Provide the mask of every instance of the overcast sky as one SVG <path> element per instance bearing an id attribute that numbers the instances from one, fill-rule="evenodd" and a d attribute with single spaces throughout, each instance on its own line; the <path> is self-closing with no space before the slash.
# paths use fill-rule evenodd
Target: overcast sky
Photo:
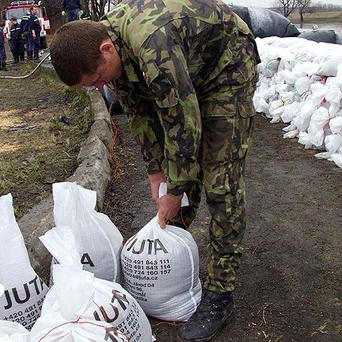
<path id="1" fill-rule="evenodd" d="M 227 3 L 232 3 L 235 5 L 246 6 L 265 7 L 269 7 L 273 6 L 276 1 L 277 0 L 225 0 L 229 2 Z M 323 1 L 325 0 L 317 1 L 313 0 L 314 3 L 321 2 L 321 3 L 334 4 L 342 5 L 342 0 L 331 0 Z"/>

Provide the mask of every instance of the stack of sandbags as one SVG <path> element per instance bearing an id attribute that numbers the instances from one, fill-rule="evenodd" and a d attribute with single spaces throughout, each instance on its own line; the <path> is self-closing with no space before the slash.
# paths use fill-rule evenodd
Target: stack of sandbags
<path id="1" fill-rule="evenodd" d="M 53 266 L 54 285 L 49 291 L 44 302 L 41 317 L 34 326 L 31 333 L 32 341 L 65 341 L 75 342 L 86 341 L 98 342 L 103 341 L 142 342 L 150 342 L 154 340 L 150 324 L 145 314 L 135 299 L 117 283 L 96 278 L 93 273 L 82 270 L 79 253 L 76 244 L 76 240 L 71 228 L 62 226 L 51 230 L 40 238 L 43 243 L 60 264 Z M 66 339 L 71 333 L 74 339 Z"/>
<path id="2" fill-rule="evenodd" d="M 304 144 L 306 148 L 314 148 L 328 151 L 317 155 L 318 158 L 324 158 L 334 161 L 337 166 L 342 167 L 342 107 L 341 103 L 342 95 L 342 46 L 323 43 L 318 43 L 300 38 L 285 38 L 272 37 L 257 40 L 258 47 L 262 62 L 258 65 L 259 73 L 259 80 L 254 99 L 254 104 L 258 112 L 263 112 L 271 119 L 273 123 L 282 121 L 290 125 L 284 129 L 286 131 L 285 138 L 299 137 L 299 143 Z"/>
<path id="3" fill-rule="evenodd" d="M 40 315 L 44 298 L 48 289 L 32 268 L 22 234 L 15 219 L 11 193 L 0 198 L 0 282 L 3 286 L 3 296 L 0 297 L 0 320 L 13 321 L 19 323 L 27 329 L 31 328 Z"/>

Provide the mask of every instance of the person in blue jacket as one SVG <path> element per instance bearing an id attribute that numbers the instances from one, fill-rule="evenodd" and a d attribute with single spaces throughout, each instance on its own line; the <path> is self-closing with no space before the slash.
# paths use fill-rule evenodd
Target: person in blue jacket
<path id="1" fill-rule="evenodd" d="M 39 60 L 40 38 L 40 34 L 41 28 L 38 17 L 36 16 L 37 10 L 35 7 L 31 7 L 30 10 L 30 16 L 28 22 L 28 52 L 29 60 L 32 55 L 35 60 Z"/>
<path id="2" fill-rule="evenodd" d="M 63 16 L 66 14 L 67 14 L 68 20 L 68 22 L 72 21 L 79 20 L 79 16 L 82 15 L 82 8 L 80 0 L 63 0 L 62 6 L 63 8 L 62 14 Z"/>
<path id="3" fill-rule="evenodd" d="M 17 21 L 17 17 L 13 17 L 11 18 L 10 39 L 10 45 L 14 60 L 14 63 L 19 63 L 19 60 L 23 61 L 24 59 L 24 51 L 22 41 L 22 35 L 21 28 Z"/>

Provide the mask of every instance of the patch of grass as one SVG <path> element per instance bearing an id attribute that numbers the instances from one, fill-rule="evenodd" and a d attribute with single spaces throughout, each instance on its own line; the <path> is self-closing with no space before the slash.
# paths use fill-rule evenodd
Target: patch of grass
<path id="1" fill-rule="evenodd" d="M 56 76 L 40 72 L 31 79 L 6 82 L 0 82 L 0 91 L 2 98 L 0 105 L 0 195 L 11 192 L 14 198 L 15 210 L 17 218 L 23 216 L 31 207 L 50 194 L 52 183 L 63 181 L 73 173 L 77 166 L 77 157 L 81 144 L 86 138 L 90 127 L 93 121 L 93 114 L 90 108 L 90 100 L 86 93 L 81 89 L 66 87 Z M 11 131 L 9 127 L 18 126 L 33 126 L 35 129 Z M 22 74 L 28 71 L 29 65 L 22 65 L 18 73 Z M 60 115 L 67 118 L 71 124 L 65 124 L 59 120 Z"/>
<path id="2" fill-rule="evenodd" d="M 322 24 L 323 23 L 329 24 L 330 23 L 342 23 L 342 12 L 319 12 L 315 13 L 305 13 L 304 16 L 304 23 Z M 295 15 L 290 15 L 289 18 L 293 23 L 298 24 L 300 23 L 300 18 L 298 14 L 293 14 Z"/>
<path id="3" fill-rule="evenodd" d="M 50 120 L 48 127 L 49 131 L 63 131 L 64 129 L 64 124 L 57 119 L 59 118 L 54 117 L 54 118 Z"/>

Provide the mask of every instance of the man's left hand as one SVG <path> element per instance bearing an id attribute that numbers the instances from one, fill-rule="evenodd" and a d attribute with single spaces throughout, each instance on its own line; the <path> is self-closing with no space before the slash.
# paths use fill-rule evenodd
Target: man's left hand
<path id="1" fill-rule="evenodd" d="M 160 227 L 163 229 L 166 227 L 166 222 L 171 219 L 175 217 L 178 213 L 181 207 L 181 203 L 183 195 L 176 196 L 169 194 L 167 194 L 158 199 L 158 205 L 159 209 L 158 214 L 158 218 Z"/>

